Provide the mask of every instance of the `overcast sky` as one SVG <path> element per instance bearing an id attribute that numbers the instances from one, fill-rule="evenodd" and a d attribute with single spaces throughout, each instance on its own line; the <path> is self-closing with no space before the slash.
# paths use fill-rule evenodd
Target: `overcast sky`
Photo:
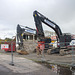
<path id="1" fill-rule="evenodd" d="M 75 34 L 75 0 L 0 0 L 0 38 L 9 37 L 15 36 L 16 34 L 16 30 L 17 24 L 21 24 L 22 25 L 32 27 L 30 28 L 35 28 L 35 25 L 33 15 L 33 11 L 36 10 L 40 12 L 42 14 L 47 17 L 51 20 L 55 22 L 61 29 L 63 33 L 70 33 Z M 43 24 L 44 30 L 47 30 L 52 31 L 52 29 L 44 25 Z"/>

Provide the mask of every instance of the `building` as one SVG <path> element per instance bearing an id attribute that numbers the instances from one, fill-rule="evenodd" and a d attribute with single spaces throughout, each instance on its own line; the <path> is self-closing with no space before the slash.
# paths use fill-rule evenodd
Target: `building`
<path id="1" fill-rule="evenodd" d="M 27 29 L 27 31 L 26 29 L 24 33 L 23 34 L 23 39 L 28 40 L 37 40 L 36 33 L 36 31 Z"/>
<path id="2" fill-rule="evenodd" d="M 55 32 L 47 31 L 48 30 L 44 31 L 45 36 L 51 38 L 51 40 L 56 41 L 56 36 L 57 36 Z"/>
<path id="3" fill-rule="evenodd" d="M 30 30 L 26 30 L 23 34 L 23 38 L 26 40 L 37 40 L 36 31 Z M 45 32 L 44 30 L 45 37 L 51 38 L 52 40 L 56 40 L 56 36 L 55 32 L 51 32 L 46 30 Z"/>

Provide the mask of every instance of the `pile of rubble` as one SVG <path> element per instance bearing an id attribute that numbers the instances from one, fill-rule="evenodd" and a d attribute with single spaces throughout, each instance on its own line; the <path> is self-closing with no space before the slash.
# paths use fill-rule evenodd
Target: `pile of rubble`
<path id="1" fill-rule="evenodd" d="M 37 44 L 37 41 L 33 40 L 35 41 L 31 40 L 24 40 L 23 45 L 24 43 L 24 50 L 28 52 L 28 53 L 32 53 L 36 48 Z"/>

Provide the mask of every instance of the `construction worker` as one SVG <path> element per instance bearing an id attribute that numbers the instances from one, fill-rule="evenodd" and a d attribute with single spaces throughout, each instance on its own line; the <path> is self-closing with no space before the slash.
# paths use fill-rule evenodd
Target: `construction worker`
<path id="1" fill-rule="evenodd" d="M 37 55 L 41 54 L 42 56 L 42 51 L 44 50 L 45 46 L 45 42 L 41 40 L 42 41 L 38 41 L 38 46 L 36 47 L 37 53 Z"/>

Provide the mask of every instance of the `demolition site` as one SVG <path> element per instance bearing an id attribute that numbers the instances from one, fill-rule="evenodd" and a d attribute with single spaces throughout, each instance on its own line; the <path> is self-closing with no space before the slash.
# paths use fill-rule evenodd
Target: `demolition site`
<path id="1" fill-rule="evenodd" d="M 1 59 L 0 65 L 2 62 L 4 66 L 11 70 L 13 70 L 13 72 L 19 74 L 17 73 L 22 73 L 35 72 L 30 74 L 31 75 L 47 75 L 45 74 L 50 75 L 48 74 L 55 75 L 75 75 L 75 35 L 70 33 L 64 33 L 61 31 L 61 27 L 54 22 L 49 19 L 43 15 L 39 12 L 38 11 L 34 11 L 33 14 L 34 21 L 36 29 L 34 29 L 31 27 L 23 25 L 17 24 L 16 32 L 16 36 L 10 41 L 4 40 L 6 41 L 1 40 L 0 43 L 0 54 L 1 58 L 0 61 Z M 46 68 L 52 70 L 50 71 L 46 70 L 49 72 L 44 73 L 44 74 L 40 72 L 37 74 L 35 73 L 38 73 L 33 71 L 37 70 L 44 69 L 45 72 L 45 70 L 44 67 L 46 67 Z M 43 27 L 42 23 L 43 23 L 47 26 L 53 29 L 55 31 L 53 32 L 52 32 L 48 30 L 44 30 Z M 40 68 L 41 66 L 41 65 L 45 66 L 41 68 Z M 8 71 L 7 69 L 6 71 Z M 9 64 L 6 64 L 7 63 Z"/>

